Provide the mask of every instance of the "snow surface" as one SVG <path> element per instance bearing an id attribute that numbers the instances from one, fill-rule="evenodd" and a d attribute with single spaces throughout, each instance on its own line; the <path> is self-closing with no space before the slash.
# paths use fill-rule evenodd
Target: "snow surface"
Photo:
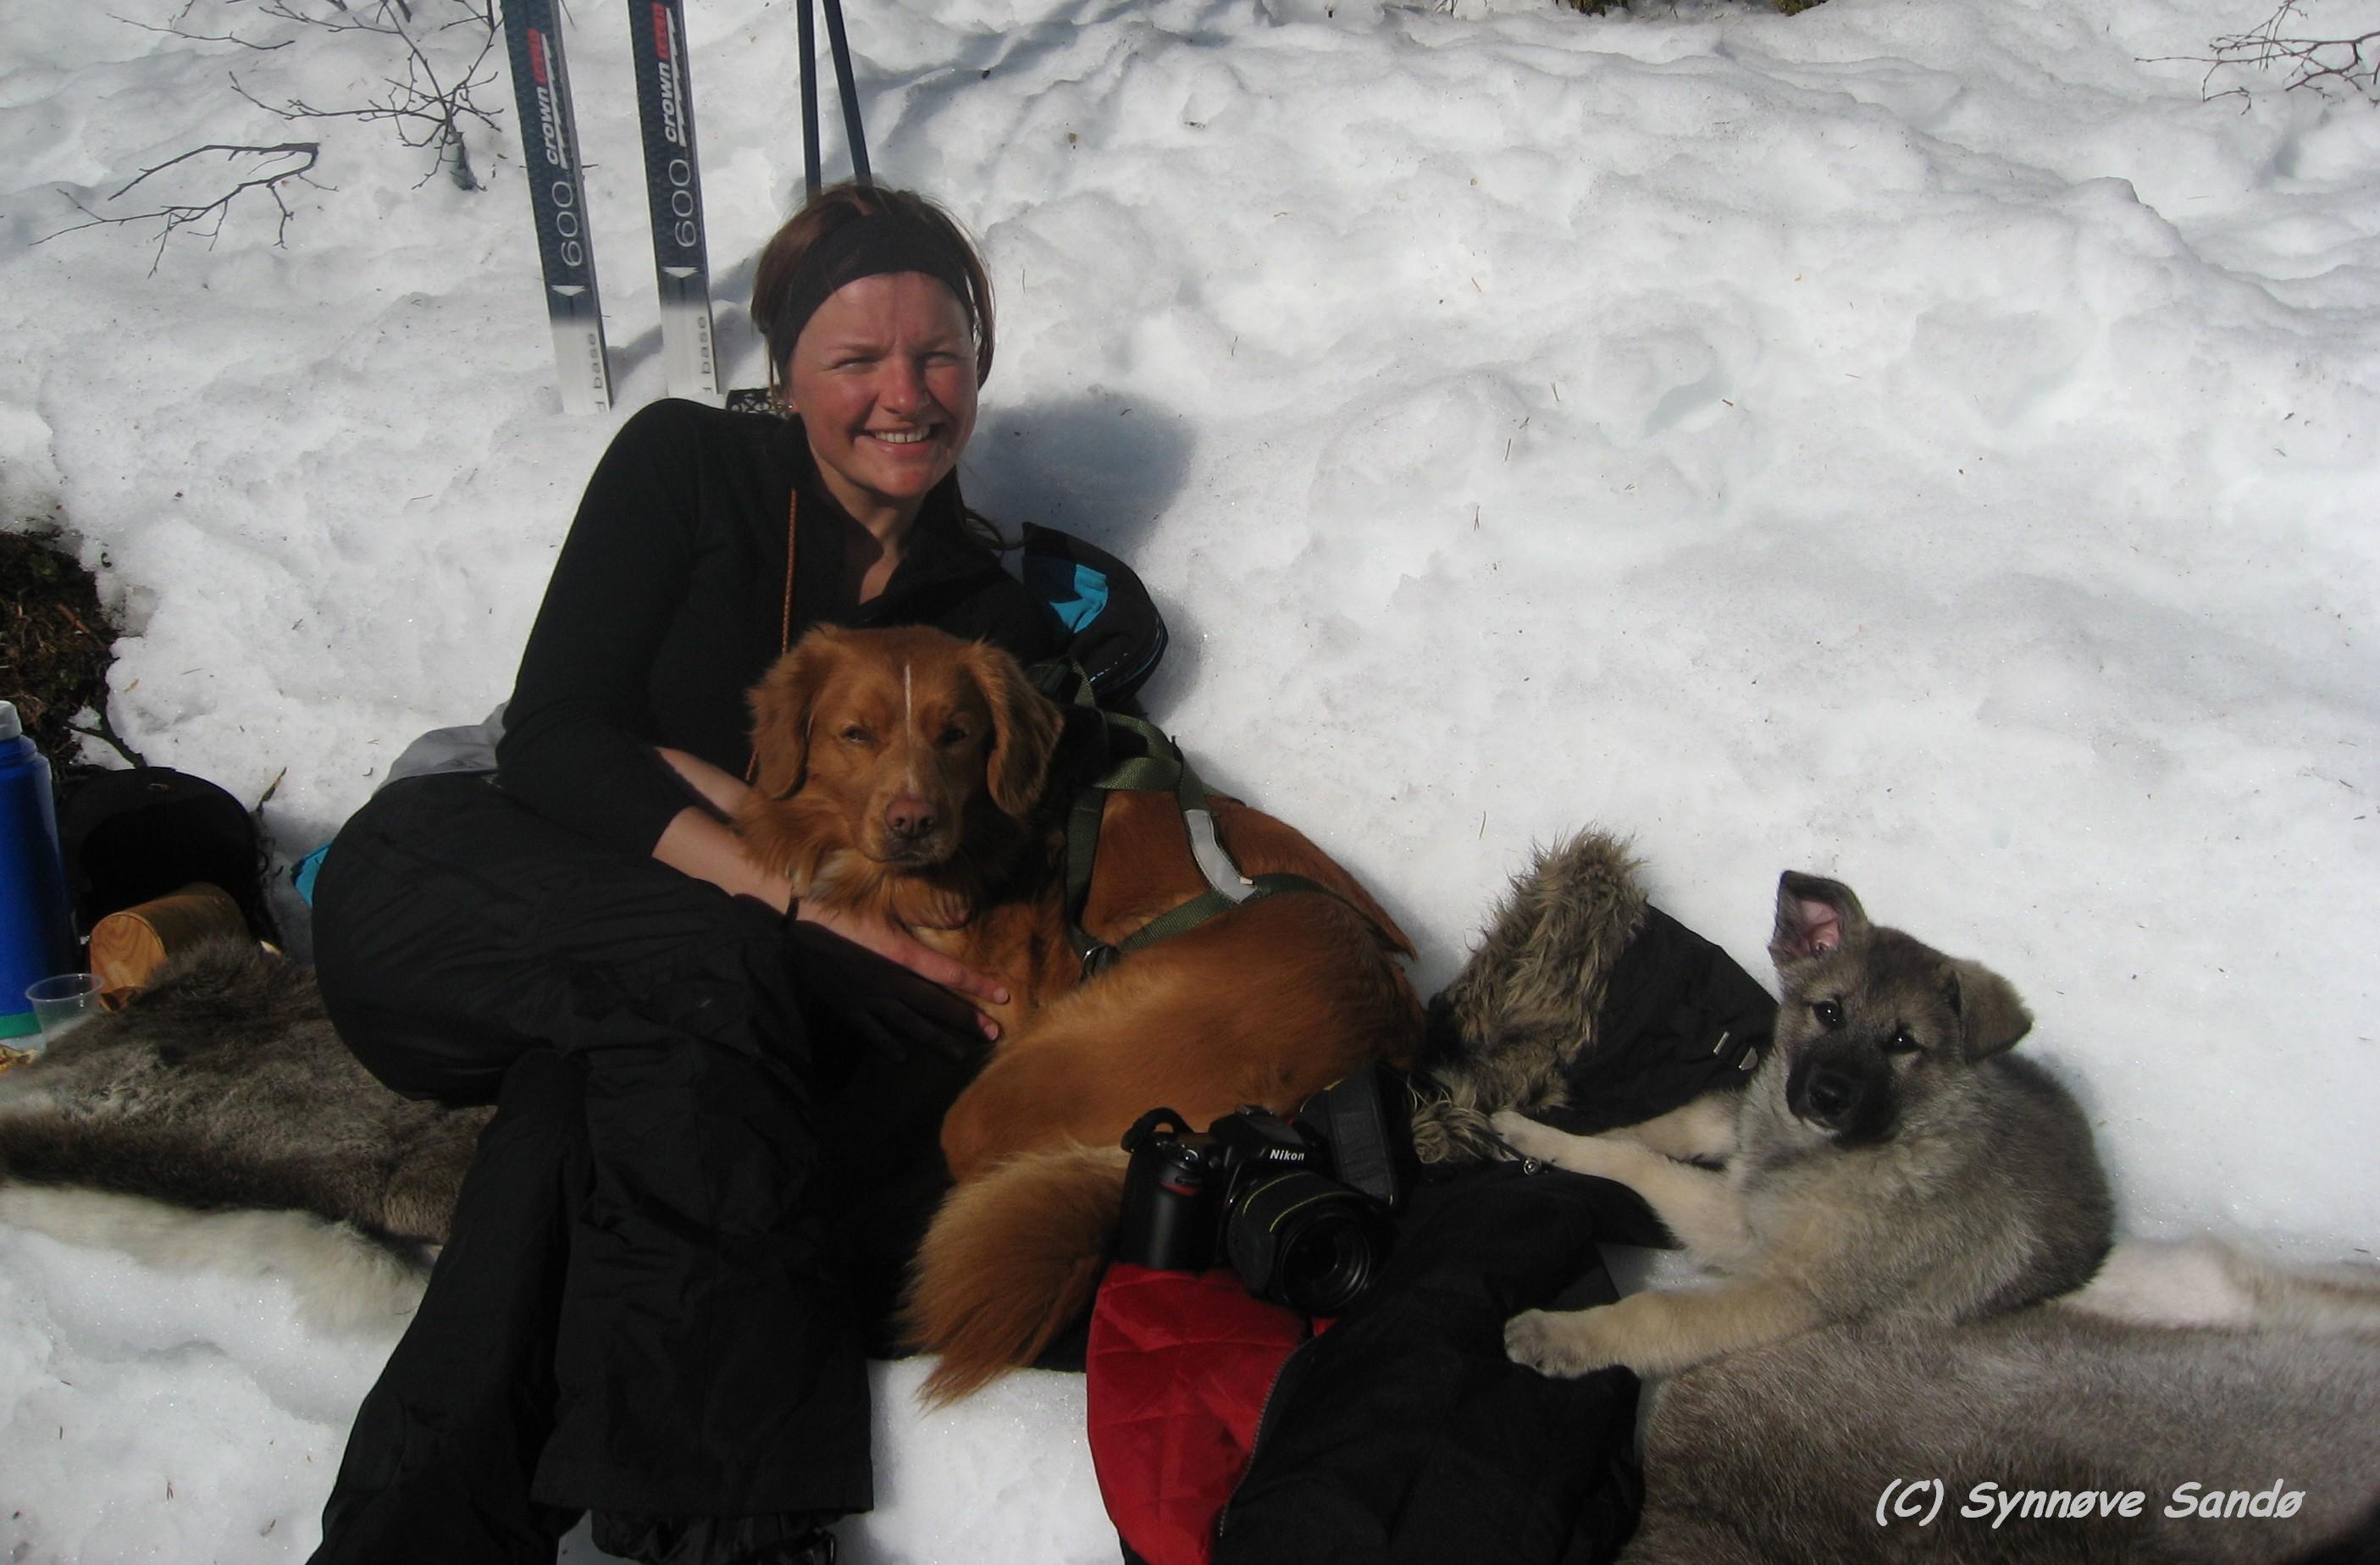
<path id="1" fill-rule="evenodd" d="M 2373 1110 L 2380 926 L 2380 111 L 2189 58 L 2265 18 L 2265 0 L 1836 0 L 1795 18 L 1709 0 L 1593 19 L 1531 0 L 1461 0 L 1451 13 L 1358 0 L 855 0 L 848 16 L 879 174 L 940 194 L 984 241 L 1005 332 L 966 477 L 979 506 L 1075 528 L 1135 562 L 1177 633 L 1150 703 L 1219 783 L 1300 823 L 1378 889 L 1424 948 L 1416 980 L 1439 986 L 1528 847 L 1591 821 L 1633 832 L 1661 904 L 1758 970 L 1779 868 L 1840 875 L 1878 916 L 2010 975 L 2039 1016 L 2028 1048 L 2075 1084 L 2098 1128 L 2133 1233 L 2245 1232 L 2307 1257 L 2371 1254 L 2380 1202 Z M 377 40 L 301 28 L 231 0 L 114 0 L 113 6 L 13 6 L 0 27 L 0 518 L 65 528 L 123 620 L 112 715 L 136 746 L 256 800 L 285 860 L 330 835 L 409 736 L 500 699 L 583 479 L 619 419 L 561 415 L 501 56 L 469 151 L 489 189 L 461 191 L 382 123 L 279 120 L 237 94 L 357 107 L 400 67 Z M 278 1282 L 179 1274 L 0 1227 L 0 1551 L 33 1561 L 302 1559 L 350 1413 L 388 1344 L 308 1336 Z M 882 1374 L 883 1508 L 847 1532 L 856 1561 L 1110 1561 L 1069 1379 L 1027 1375 L 950 1415 L 921 1416 L 901 1365 Z M 799 192 L 792 5 L 701 0 L 689 18 L 717 294 L 740 302 L 754 250 Z M 580 5 L 569 41 L 621 409 L 662 394 L 623 14 Z M 222 165 L 194 160 L 111 201 L 135 173 L 202 142 L 322 141 L 281 243 L 269 200 L 243 198 L 215 237 L 66 226 L 165 189 L 213 195 Z M 2374 0 L 2312 0 L 2304 31 L 2343 37 L 2380 25 Z M 720 338 L 735 384 L 763 378 L 749 322 L 723 302 Z"/>

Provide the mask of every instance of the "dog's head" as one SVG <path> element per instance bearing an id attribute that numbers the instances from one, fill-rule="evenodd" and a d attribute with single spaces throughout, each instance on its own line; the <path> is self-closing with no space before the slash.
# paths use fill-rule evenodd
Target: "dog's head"
<path id="1" fill-rule="evenodd" d="M 823 625 L 810 633 L 774 665 L 750 694 L 759 794 L 780 802 L 797 795 L 837 818 L 851 847 L 879 864 L 905 868 L 938 866 L 956 854 L 983 807 L 1020 823 L 1041 795 L 1062 720 L 1061 710 L 1032 687 L 1014 656 L 989 644 L 965 642 L 927 626 L 858 631 Z"/>
<path id="2" fill-rule="evenodd" d="M 2030 1028 L 2032 1019 L 2011 984 L 1976 963 L 1949 957 L 1896 929 L 1872 925 L 1850 888 L 1831 880 L 1789 871 L 1780 878 L 1770 951 L 1783 990 L 1775 1037 L 1786 1069 L 1786 1106 L 1800 1121 L 1846 1146 L 1883 1142 L 1947 1100 L 1977 1062 L 2015 1044 Z"/>

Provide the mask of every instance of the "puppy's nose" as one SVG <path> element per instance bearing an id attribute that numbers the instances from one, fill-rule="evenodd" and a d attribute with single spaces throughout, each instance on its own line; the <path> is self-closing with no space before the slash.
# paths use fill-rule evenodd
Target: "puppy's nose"
<path id="1" fill-rule="evenodd" d="M 1814 1116 L 1825 1122 L 1840 1122 L 1857 1103 L 1861 1095 L 1861 1083 L 1846 1073 L 1822 1070 L 1812 1075 L 1807 1087 L 1808 1103 Z"/>
<path id="2" fill-rule="evenodd" d="M 895 837 L 905 841 L 919 838 L 931 832 L 938 823 L 938 816 L 931 803 L 912 795 L 904 795 L 896 797 L 887 806 L 884 818 L 888 828 Z"/>

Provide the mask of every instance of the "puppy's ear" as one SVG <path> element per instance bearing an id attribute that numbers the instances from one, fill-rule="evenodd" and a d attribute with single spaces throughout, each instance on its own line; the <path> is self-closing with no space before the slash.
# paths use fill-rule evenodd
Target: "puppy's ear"
<path id="1" fill-rule="evenodd" d="M 793 796 L 806 781 L 810 721 L 816 701 L 841 653 L 841 634 L 828 626 L 809 632 L 794 649 L 777 661 L 747 697 L 752 714 L 752 744 L 758 764 L 752 785 L 765 797 L 780 800 Z"/>
<path id="2" fill-rule="evenodd" d="M 965 664 L 992 713 L 993 735 L 987 760 L 987 788 L 994 807 L 1012 819 L 1023 819 L 1040 796 L 1063 721 L 1062 710 L 1031 685 L 1014 657 L 996 647 L 979 641 L 967 649 Z"/>
<path id="3" fill-rule="evenodd" d="M 2010 982 L 1972 960 L 1951 960 L 1950 1001 L 1961 1025 L 1966 1059 L 1979 1060 L 2014 1045 L 2028 1033 L 2034 1020 Z"/>
<path id="4" fill-rule="evenodd" d="M 1767 949 L 1778 967 L 1830 953 L 1848 941 L 1866 933 L 1870 926 L 1858 900 L 1849 887 L 1836 880 L 1788 870 L 1779 879 L 1774 930 Z"/>

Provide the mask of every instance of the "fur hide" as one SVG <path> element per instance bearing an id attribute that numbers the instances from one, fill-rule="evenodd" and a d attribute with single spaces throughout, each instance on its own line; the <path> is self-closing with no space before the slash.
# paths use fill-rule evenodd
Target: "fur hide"
<path id="1" fill-rule="evenodd" d="M 310 971 L 240 940 L 207 943 L 175 960 L 121 1011 L 95 1017 L 0 1081 L 0 1214 L 69 1239 L 105 1241 L 163 1264 L 188 1264 L 220 1244 L 219 1259 L 271 1268 L 273 1256 L 316 1254 L 298 1267 L 314 1318 L 363 1317 L 446 1236 L 455 1202 L 490 1110 L 458 1110 L 404 1098 L 370 1075 L 334 1035 Z M 181 1223 L 152 1204 L 225 1215 L 206 1224 Z"/>
<path id="2" fill-rule="evenodd" d="M 422 1260 L 443 1240 L 488 1110 L 457 1110 L 405 1099 L 370 1076 L 334 1036 L 310 971 L 238 942 L 220 942 L 179 957 L 124 1010 L 90 1021 L 30 1064 L 0 1075 L 0 1216 L 75 1241 L 109 1243 L 159 1265 L 216 1264 L 293 1276 L 309 1319 L 334 1326 L 409 1310 Z M 1499 1109 L 1546 1110 L 1566 1102 L 1565 1074 L 1597 1045 L 1596 1021 L 1614 964 L 1644 926 L 1647 902 L 1623 843 L 1588 831 L 1538 854 L 1499 906 L 1463 970 L 1430 1004 L 1427 1068 L 1445 1092 L 1414 1109 L 1415 1147 L 1425 1162 L 1452 1162 L 1495 1154 L 1488 1117 Z"/>
<path id="3" fill-rule="evenodd" d="M 1648 902 L 1637 880 L 1640 866 L 1619 839 L 1590 829 L 1554 847 L 1538 850 L 1529 868 L 1517 876 L 1464 967 L 1429 1004 L 1427 1071 L 1445 1089 L 1442 1098 L 1415 1104 L 1413 1132 L 1416 1155 L 1427 1164 L 1493 1157 L 1499 1145 L 1488 1123 L 1495 1110 L 1554 1109 L 1567 1102 L 1566 1073 L 1596 1045 L 1596 1022 L 1613 966 L 1644 926 Z"/>

